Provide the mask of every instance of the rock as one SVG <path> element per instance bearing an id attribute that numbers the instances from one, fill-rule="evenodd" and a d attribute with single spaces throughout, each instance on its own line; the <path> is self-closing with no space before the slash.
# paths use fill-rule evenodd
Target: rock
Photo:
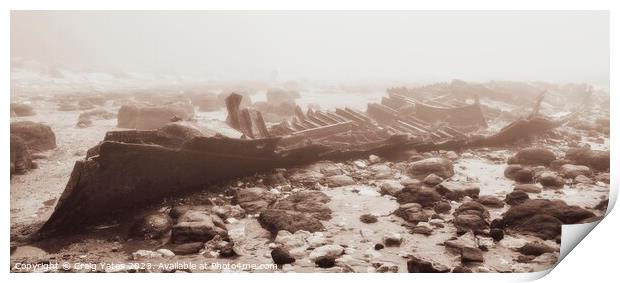
<path id="1" fill-rule="evenodd" d="M 604 199 L 600 201 L 594 208 L 595 209 L 603 211 L 607 211 L 609 200 L 610 199 Z"/>
<path id="2" fill-rule="evenodd" d="M 564 182 L 563 178 L 556 173 L 552 171 L 544 171 L 542 172 L 536 176 L 536 181 L 540 183 L 543 187 L 547 187 L 560 188 L 564 186 Z"/>
<path id="3" fill-rule="evenodd" d="M 372 165 L 369 169 L 374 173 L 374 178 L 379 179 L 388 179 L 392 177 L 393 173 L 392 168 L 391 169 L 388 165 L 382 164 L 374 164 L 376 165 Z"/>
<path id="4" fill-rule="evenodd" d="M 481 204 L 488 207 L 497 208 L 501 208 L 504 206 L 504 202 L 500 199 L 496 197 L 490 196 L 480 196 L 476 201 Z"/>
<path id="5" fill-rule="evenodd" d="M 386 180 L 381 182 L 380 187 L 380 193 L 383 195 L 388 195 L 395 196 L 399 193 L 401 192 L 404 187 L 400 182 L 393 180 Z"/>
<path id="6" fill-rule="evenodd" d="M 422 259 L 411 255 L 407 262 L 407 269 L 409 273 L 445 273 L 451 270 L 446 266 L 436 262 Z"/>
<path id="7" fill-rule="evenodd" d="M 489 217 L 489 213 L 487 209 L 482 205 L 479 203 L 475 201 L 467 201 L 469 202 L 465 202 L 456 209 L 454 213 L 455 216 L 469 214 L 477 215 L 483 218 L 487 218 Z"/>
<path id="8" fill-rule="evenodd" d="M 36 115 L 36 114 L 32 106 L 28 104 L 22 103 L 10 103 L 10 109 L 11 117 L 15 116 L 17 117 L 32 116 Z"/>
<path id="9" fill-rule="evenodd" d="M 373 263 L 373 266 L 375 266 L 375 272 L 380 273 L 397 273 L 399 269 L 398 265 L 397 265 L 393 263 L 386 262 L 384 263 L 376 263 L 378 264 Z"/>
<path id="10" fill-rule="evenodd" d="M 453 268 L 452 273 L 472 273 L 473 271 L 469 268 L 461 266 L 457 266 Z"/>
<path id="11" fill-rule="evenodd" d="M 571 162 L 571 161 L 564 159 L 557 159 L 553 161 L 552 161 L 549 166 L 553 169 L 555 170 L 559 170 L 561 167 L 562 166 L 566 164 L 570 164 Z"/>
<path id="12" fill-rule="evenodd" d="M 583 175 L 579 175 L 575 177 L 574 180 L 575 183 L 588 184 L 594 184 L 595 182 L 591 179 Z"/>
<path id="13" fill-rule="evenodd" d="M 285 230 L 293 233 L 299 230 L 304 230 L 312 232 L 323 230 L 324 226 L 319 220 L 304 213 L 277 209 L 269 209 L 262 211 L 258 219 L 258 220 L 262 227 L 268 230 L 274 234 L 281 230 Z"/>
<path id="14" fill-rule="evenodd" d="M 324 176 L 323 174 L 315 171 L 309 170 L 296 170 L 293 174 L 289 176 L 289 180 L 296 183 L 307 184 L 313 184 L 319 182 Z"/>
<path id="15" fill-rule="evenodd" d="M 312 250 L 309 256 L 309 259 L 314 262 L 320 267 L 324 268 L 328 268 L 334 266 L 336 258 L 340 257 L 344 252 L 344 248 L 339 245 L 325 245 Z"/>
<path id="16" fill-rule="evenodd" d="M 548 149 L 531 147 L 533 148 L 526 148 L 521 150 L 517 152 L 513 158 L 515 162 L 519 164 L 530 165 L 543 165 L 548 166 L 552 161 L 556 159 L 556 157 L 554 153 Z"/>
<path id="17" fill-rule="evenodd" d="M 588 176 L 592 176 L 592 172 L 589 167 L 582 165 L 565 164 L 560 167 L 560 174 L 566 178 L 574 178 L 580 175 Z"/>
<path id="18" fill-rule="evenodd" d="M 377 250 L 381 250 L 385 248 L 386 247 L 382 244 L 379 243 L 375 244 L 374 249 Z"/>
<path id="19" fill-rule="evenodd" d="M 381 158 L 375 155 L 370 155 L 368 160 L 369 160 L 370 165 L 371 164 L 373 164 L 381 162 Z"/>
<path id="20" fill-rule="evenodd" d="M 132 253 L 132 259 L 135 260 L 151 259 L 160 258 L 164 256 L 160 253 L 148 250 L 136 250 L 138 251 Z"/>
<path id="21" fill-rule="evenodd" d="M 463 263 L 474 262 L 483 262 L 484 258 L 481 250 L 476 248 L 466 247 L 464 247 L 461 251 L 461 260 Z"/>
<path id="22" fill-rule="evenodd" d="M 463 233 L 469 231 L 473 231 L 476 233 L 480 233 L 489 227 L 487 222 L 481 217 L 477 215 L 471 214 L 465 214 L 459 215 L 454 219 L 454 225 L 457 229 L 457 233 Z"/>
<path id="23" fill-rule="evenodd" d="M 383 236 L 383 241 L 386 247 L 391 247 L 400 246 L 403 240 L 402 236 L 398 233 L 389 233 Z"/>
<path id="24" fill-rule="evenodd" d="M 319 162 L 312 165 L 311 168 L 313 168 L 313 171 L 317 171 L 324 175 L 322 176 L 324 177 L 328 177 L 342 174 L 343 172 L 341 168 L 335 164 L 331 162 Z"/>
<path id="25" fill-rule="evenodd" d="M 283 230 L 278 231 L 274 242 L 288 251 L 301 249 L 305 250 L 307 246 L 307 242 L 306 239 L 310 236 L 310 232 L 302 230 L 299 230 L 293 233 Z"/>
<path id="26" fill-rule="evenodd" d="M 524 255 L 528 255 L 539 256 L 544 253 L 553 252 L 557 251 L 554 248 L 550 247 L 543 243 L 537 242 L 527 242 L 524 246 L 520 247 L 517 251 Z"/>
<path id="27" fill-rule="evenodd" d="M 517 205 L 522 203 L 529 199 L 529 195 L 526 193 L 522 191 L 514 191 L 508 194 L 507 193 L 505 200 L 507 204 L 512 205 Z"/>
<path id="28" fill-rule="evenodd" d="M 245 210 L 238 205 L 230 205 L 226 204 L 226 205 L 212 207 L 211 211 L 223 219 L 235 218 L 238 219 L 245 218 L 246 214 Z"/>
<path id="29" fill-rule="evenodd" d="M 509 210 L 504 215 L 503 222 L 507 227 L 511 227 L 515 230 L 540 237 L 544 239 L 552 239 L 559 235 L 561 231 L 561 224 L 574 224 L 588 218 L 595 217 L 595 214 L 577 206 L 569 206 L 564 202 L 559 200 L 529 199 L 523 203 L 515 206 L 511 206 Z"/>
<path id="30" fill-rule="evenodd" d="M 444 242 L 444 246 L 447 248 L 458 250 L 459 254 L 461 250 L 466 247 L 474 248 L 478 248 L 478 245 L 477 240 L 473 232 L 469 231 L 470 232 L 465 233 L 457 238 L 455 239 L 451 239 Z"/>
<path id="31" fill-rule="evenodd" d="M 35 167 L 32 161 L 32 156 L 25 142 L 20 138 L 16 136 L 10 135 L 10 175 L 17 174 L 25 174 L 29 170 Z"/>
<path id="32" fill-rule="evenodd" d="M 235 191 L 235 200 L 247 213 L 254 214 L 259 212 L 265 209 L 276 200 L 276 196 L 272 193 L 266 189 L 258 187 L 253 187 L 251 188 L 240 188 Z"/>
<path id="33" fill-rule="evenodd" d="M 585 165 L 596 170 L 605 171 L 609 169 L 610 165 L 610 151 L 593 150 L 585 148 L 573 148 L 575 149 L 570 149 L 565 153 L 565 158 L 572 161 L 577 165 Z"/>
<path id="34" fill-rule="evenodd" d="M 180 255 L 184 255 L 195 254 L 199 252 L 200 250 L 204 248 L 205 244 L 202 242 L 189 242 L 191 243 L 187 243 L 176 246 L 173 250 L 175 254 Z"/>
<path id="35" fill-rule="evenodd" d="M 175 255 L 175 253 L 168 249 L 161 248 L 163 249 L 159 249 L 155 252 L 161 253 L 159 254 L 162 254 L 162 256 L 167 257 L 174 257 Z"/>
<path id="36" fill-rule="evenodd" d="M 158 213 L 152 213 L 145 216 L 132 227 L 131 232 L 131 237 L 140 237 L 144 239 L 159 239 L 166 234 L 171 231 L 174 224 L 172 218 L 165 213 L 156 212 Z"/>
<path id="37" fill-rule="evenodd" d="M 27 121 L 22 121 L 18 122 L 12 122 L 10 125 L 10 133 L 11 137 L 16 137 L 20 138 L 31 153 L 36 152 L 44 151 L 56 148 L 56 138 L 54 133 L 50 127 L 44 124 Z"/>
<path id="38" fill-rule="evenodd" d="M 417 225 L 410 230 L 412 234 L 421 234 L 427 236 L 431 235 L 433 230 L 431 228 L 424 226 Z"/>
<path id="39" fill-rule="evenodd" d="M 409 164 L 408 172 L 412 177 L 421 179 L 424 178 L 430 174 L 434 174 L 440 177 L 444 178 L 448 178 L 454 176 L 454 171 L 452 162 L 448 159 L 434 157 L 436 158 L 429 158 L 413 162 Z"/>
<path id="40" fill-rule="evenodd" d="M 440 201 L 436 203 L 434 207 L 434 211 L 437 213 L 449 213 L 452 209 L 450 202 L 446 201 Z"/>
<path id="41" fill-rule="evenodd" d="M 436 191 L 450 200 L 461 200 L 463 197 L 468 196 L 472 198 L 478 198 L 479 193 L 480 191 L 479 184 L 470 182 L 445 181 L 444 181 L 436 187 Z"/>
<path id="42" fill-rule="evenodd" d="M 121 106 L 117 114 L 118 122 L 117 127 L 121 128 L 142 129 L 157 129 L 172 121 L 175 117 L 185 121 L 190 120 L 194 115 L 194 107 L 187 101 L 181 101 L 158 106 L 151 106 L 143 104 L 125 105 Z"/>
<path id="43" fill-rule="evenodd" d="M 429 175 L 425 177 L 423 182 L 428 185 L 430 186 L 434 186 L 440 184 L 443 180 L 444 179 L 440 177 L 435 174 L 429 174 Z"/>
<path id="44" fill-rule="evenodd" d="M 271 251 L 271 255 L 274 263 L 279 265 L 288 264 L 292 263 L 296 261 L 294 257 L 290 255 L 289 251 L 280 247 L 277 247 Z"/>
<path id="45" fill-rule="evenodd" d="M 534 184 L 519 184 L 514 187 L 513 191 L 520 191 L 528 193 L 540 193 L 542 190 L 542 188 Z"/>
<path id="46" fill-rule="evenodd" d="M 176 225 L 173 226 L 172 231 L 172 241 L 176 243 L 199 242 L 205 242 L 210 240 L 217 235 L 225 237 L 227 236 L 227 231 L 224 223 L 217 215 L 210 215 L 206 212 L 200 211 L 189 210 L 179 217 Z"/>
<path id="47" fill-rule="evenodd" d="M 493 240 L 498 241 L 502 240 L 504 237 L 504 231 L 501 229 L 496 228 L 492 228 L 489 233 L 491 237 Z"/>
<path id="48" fill-rule="evenodd" d="M 394 213 L 401 217 L 406 221 L 415 223 L 422 222 L 426 222 L 431 216 L 425 212 L 420 204 L 416 203 L 408 203 L 400 206 L 398 210 Z"/>
<path id="49" fill-rule="evenodd" d="M 398 203 L 417 203 L 425 207 L 433 207 L 435 203 L 441 200 L 441 196 L 435 189 L 426 187 L 414 186 L 406 186 L 401 192 L 396 195 Z"/>
<path id="50" fill-rule="evenodd" d="M 534 172 L 530 169 L 526 168 L 522 168 L 514 173 L 514 175 L 513 180 L 520 183 L 531 183 L 533 182 Z"/>
<path id="51" fill-rule="evenodd" d="M 516 164 L 509 164 L 504 170 L 504 176 L 509 179 L 514 180 L 516 173 L 517 172 L 523 169 L 524 168 L 520 165 Z"/>
<path id="52" fill-rule="evenodd" d="M 278 201 L 274 207 L 275 209 L 290 210 L 306 213 L 315 218 L 322 220 L 327 220 L 331 219 L 331 209 L 326 205 L 331 199 L 324 193 L 316 191 L 301 191 L 293 194 L 282 200 Z"/>
<path id="53" fill-rule="evenodd" d="M 336 175 L 328 177 L 326 179 L 327 184 L 331 187 L 339 187 L 343 186 L 354 185 L 355 184 L 355 180 L 351 177 L 346 175 Z"/>
<path id="54" fill-rule="evenodd" d="M 376 223 L 378 220 L 376 216 L 371 214 L 364 214 L 360 216 L 360 220 L 362 223 L 366 223 L 368 224 L 372 223 Z"/>

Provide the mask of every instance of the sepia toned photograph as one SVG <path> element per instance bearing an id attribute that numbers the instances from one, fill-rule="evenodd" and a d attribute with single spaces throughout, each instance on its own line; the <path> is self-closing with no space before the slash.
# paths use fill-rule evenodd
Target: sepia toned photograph
<path id="1" fill-rule="evenodd" d="M 531 273 L 552 269 L 561 258 L 563 225 L 594 223 L 607 215 L 610 193 L 610 11 L 404 11 L 80 10 L 11 10 L 10 19 L 10 273 Z"/>

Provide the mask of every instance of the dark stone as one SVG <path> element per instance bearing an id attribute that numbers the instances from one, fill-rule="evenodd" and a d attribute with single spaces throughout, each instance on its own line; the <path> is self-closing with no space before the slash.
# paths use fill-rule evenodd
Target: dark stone
<path id="1" fill-rule="evenodd" d="M 401 192 L 397 194 L 397 201 L 402 204 L 403 203 L 417 203 L 425 207 L 433 207 L 434 204 L 441 200 L 441 196 L 435 189 L 431 188 L 414 185 L 415 186 L 406 186 Z"/>
<path id="2" fill-rule="evenodd" d="M 434 207 L 434 211 L 437 213 L 448 213 L 450 212 L 452 208 L 450 202 L 446 201 L 440 201 L 436 203 Z"/>
<path id="3" fill-rule="evenodd" d="M 280 247 L 276 247 L 276 248 L 272 250 L 271 255 L 274 263 L 279 265 L 288 264 L 295 262 L 295 258 L 289 254 L 288 250 L 287 250 Z"/>
<path id="4" fill-rule="evenodd" d="M 386 247 L 382 244 L 380 243 L 376 243 L 378 244 L 375 244 L 374 249 L 376 250 L 380 250 Z"/>
<path id="5" fill-rule="evenodd" d="M 501 208 L 504 206 L 504 202 L 500 199 L 496 197 L 490 196 L 481 196 L 475 201 L 485 206 L 490 207 L 497 208 Z"/>
<path id="6" fill-rule="evenodd" d="M 330 268 L 334 266 L 335 266 L 335 259 L 333 258 L 327 257 L 324 257 L 317 259 L 315 262 L 316 265 L 321 268 Z"/>
<path id="7" fill-rule="evenodd" d="M 496 228 L 492 228 L 490 231 L 490 235 L 495 241 L 499 241 L 503 239 L 504 237 L 504 232 L 502 229 Z"/>
<path id="8" fill-rule="evenodd" d="M 421 259 L 414 256 L 411 256 L 407 263 L 407 269 L 409 273 L 446 273 L 450 271 L 448 267 L 441 264 Z"/>
<path id="9" fill-rule="evenodd" d="M 538 174 L 537 173 L 536 180 L 538 182 L 545 187 L 559 188 L 563 187 L 565 183 L 564 182 L 563 178 L 556 173 L 552 171 L 545 171 Z"/>
<path id="10" fill-rule="evenodd" d="M 529 199 L 529 195 L 526 193 L 522 191 L 514 191 L 506 195 L 506 199 L 505 200 L 507 204 L 512 205 L 517 205 L 522 203 Z"/>
<path id="11" fill-rule="evenodd" d="M 371 223 L 376 223 L 378 221 L 376 216 L 375 216 L 371 214 L 364 214 L 360 216 L 360 221 L 364 223 L 370 224 Z"/>
<path id="12" fill-rule="evenodd" d="M 177 255 L 184 255 L 195 254 L 199 252 L 204 246 L 204 242 L 190 242 L 192 243 L 187 243 L 176 246 L 173 250 L 173 252 Z"/>
<path id="13" fill-rule="evenodd" d="M 524 245 L 524 246 L 520 247 L 517 251 L 524 255 L 529 255 L 538 256 L 544 253 L 553 252 L 555 251 L 555 249 L 546 245 L 542 243 L 536 242 L 529 242 Z"/>
<path id="14" fill-rule="evenodd" d="M 503 219 L 499 218 L 495 219 L 493 219 L 490 224 L 490 228 L 496 228 L 503 229 L 505 227 L 505 223 L 504 223 Z"/>
<path id="15" fill-rule="evenodd" d="M 549 165 L 552 161 L 556 159 L 555 154 L 551 151 L 547 149 L 541 148 L 526 148 L 521 150 L 515 154 L 514 158 L 518 164 L 533 165 L 545 165 L 545 166 Z"/>
<path id="16" fill-rule="evenodd" d="M 277 209 L 267 209 L 262 212 L 259 217 L 258 220 L 262 227 L 268 230 L 274 234 L 281 230 L 285 230 L 293 233 L 299 230 L 305 230 L 311 232 L 316 232 L 324 229 L 323 225 L 319 220 L 304 213 Z"/>
<path id="17" fill-rule="evenodd" d="M 515 172 L 514 177 L 513 179 L 517 182 L 522 183 L 532 183 L 533 181 L 534 174 L 532 170 L 527 168 L 523 168 Z"/>
<path id="18" fill-rule="evenodd" d="M 461 260 L 463 263 L 472 262 L 483 262 L 484 260 L 483 254 L 481 250 L 476 248 L 468 247 L 464 247 L 461 251 Z"/>
<path id="19" fill-rule="evenodd" d="M 430 215 L 425 212 L 420 204 L 416 203 L 408 203 L 400 206 L 398 210 L 394 213 L 401 217 L 405 220 L 412 223 L 425 222 L 430 218 Z"/>

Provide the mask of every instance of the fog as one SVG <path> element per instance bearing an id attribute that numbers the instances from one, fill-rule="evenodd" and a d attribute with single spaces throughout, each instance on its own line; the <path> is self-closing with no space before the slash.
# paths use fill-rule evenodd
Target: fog
<path id="1" fill-rule="evenodd" d="M 515 80 L 540 80 L 560 82 L 582 82 L 600 85 L 609 85 L 609 13 L 604 11 L 486 12 L 415 11 L 407 12 L 375 11 L 371 12 L 351 11 L 318 12 L 306 11 L 94 11 L 12 11 L 11 16 L 11 60 L 31 60 L 47 65 L 80 71 L 137 72 L 194 76 L 209 79 L 270 80 L 301 80 L 335 82 L 406 82 L 453 79 L 478 80 L 506 79 Z"/>

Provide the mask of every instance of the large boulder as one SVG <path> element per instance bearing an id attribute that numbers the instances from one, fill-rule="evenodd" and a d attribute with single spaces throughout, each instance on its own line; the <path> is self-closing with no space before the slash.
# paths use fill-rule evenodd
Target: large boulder
<path id="1" fill-rule="evenodd" d="M 19 137 L 31 152 L 36 152 L 48 150 L 56 148 L 56 138 L 54 133 L 50 127 L 46 125 L 29 121 L 11 122 L 10 129 L 10 133 L 12 137 Z"/>
<path id="2" fill-rule="evenodd" d="M 454 174 L 453 164 L 450 160 L 445 158 L 433 157 L 413 162 L 409 164 L 408 172 L 411 176 L 422 180 L 430 174 L 434 174 L 445 179 L 453 176 Z"/>
<path id="3" fill-rule="evenodd" d="M 268 230 L 275 235 L 281 230 L 285 230 L 289 232 L 294 233 L 299 230 L 305 230 L 310 232 L 314 232 L 324 230 L 323 224 L 317 219 L 305 213 L 294 211 L 275 209 L 265 209 L 259 216 L 258 220 L 262 227 Z"/>
<path id="4" fill-rule="evenodd" d="M 161 127 L 167 123 L 179 120 L 190 120 L 194 115 L 194 109 L 191 104 L 183 102 L 178 102 L 157 106 L 153 106 L 140 104 L 128 105 L 124 105 L 119 109 L 118 116 L 118 122 L 117 126 L 121 128 L 144 129 L 156 129 Z"/>
<path id="5" fill-rule="evenodd" d="M 565 159 L 571 160 L 574 164 L 579 165 L 585 165 L 596 170 L 605 171 L 609 169 L 610 165 L 610 151 L 593 150 L 585 148 L 574 148 L 567 151 L 565 155 Z"/>
<path id="6" fill-rule="evenodd" d="M 545 166 L 549 165 L 552 161 L 556 159 L 556 157 L 554 153 L 548 149 L 531 147 L 533 148 L 526 148 L 519 151 L 509 160 L 509 163 L 514 163 L 528 165 L 545 165 Z"/>
<path id="7" fill-rule="evenodd" d="M 11 116 L 21 117 L 28 116 L 32 116 L 36 115 L 36 114 L 32 106 L 28 104 L 20 103 L 10 103 L 10 110 Z"/>
<path id="8" fill-rule="evenodd" d="M 587 210 L 577 206 L 571 206 L 560 200 L 529 199 L 518 205 L 513 206 L 504 214 L 503 223 L 505 226 L 513 228 L 518 231 L 525 232 L 538 236 L 544 239 L 552 239 L 559 235 L 561 230 L 561 224 L 574 224 L 586 219 L 597 216 L 595 214 Z"/>

